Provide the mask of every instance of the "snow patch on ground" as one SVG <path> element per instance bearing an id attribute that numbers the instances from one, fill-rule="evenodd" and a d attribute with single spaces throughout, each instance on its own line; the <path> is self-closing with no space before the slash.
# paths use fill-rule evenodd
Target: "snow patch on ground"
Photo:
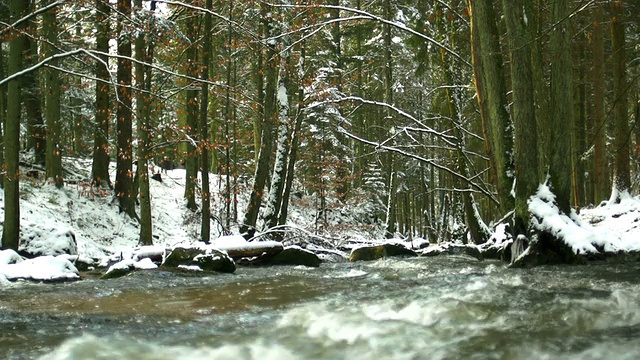
<path id="1" fill-rule="evenodd" d="M 583 209 L 579 216 L 573 209 L 570 215 L 563 214 L 555 204 L 555 196 L 546 185 L 540 185 L 536 194 L 529 201 L 529 209 L 537 220 L 534 226 L 541 230 L 545 230 L 564 239 L 565 243 L 576 253 L 597 253 L 599 248 L 607 252 L 625 252 L 640 251 L 640 197 L 622 196 L 620 203 L 607 202 L 603 205 L 595 208 Z"/>
<path id="2" fill-rule="evenodd" d="M 74 265 L 63 257 L 45 256 L 41 256 L 36 258 L 24 260 L 11 264 L 0 264 L 0 276 L 10 280 L 24 279 L 40 281 L 74 280 L 79 278 L 79 273 Z"/>

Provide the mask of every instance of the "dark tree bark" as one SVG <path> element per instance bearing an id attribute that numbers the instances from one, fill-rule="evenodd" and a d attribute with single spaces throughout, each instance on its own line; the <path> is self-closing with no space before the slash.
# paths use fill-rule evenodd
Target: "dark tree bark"
<path id="1" fill-rule="evenodd" d="M 186 114 L 187 132 L 188 138 L 186 144 L 187 150 L 185 164 L 186 169 L 185 196 L 187 208 L 194 211 L 197 209 L 196 194 L 196 186 L 198 167 L 198 157 L 196 143 L 198 136 L 198 91 L 195 87 L 195 83 L 186 90 Z M 197 60 L 197 26 L 194 16 L 186 24 L 187 28 L 186 33 L 190 43 L 186 51 L 187 63 L 186 74 L 192 78 L 198 78 L 199 74 Z"/>
<path id="2" fill-rule="evenodd" d="M 572 34 L 569 17 L 571 6 L 569 0 L 555 0 L 552 5 L 552 22 L 555 26 L 551 33 L 551 42 L 550 46 L 551 60 L 551 126 L 550 151 L 549 180 L 552 190 L 556 196 L 557 205 L 562 212 L 569 214 L 571 210 L 571 172 L 567 170 L 571 168 L 571 156 L 570 158 L 573 118 L 573 84 L 571 50 L 571 40 Z"/>
<path id="3" fill-rule="evenodd" d="M 531 43 L 531 53 L 532 59 L 531 63 L 533 78 L 533 90 L 535 115 L 537 127 L 537 134 L 539 174 L 539 179 L 544 179 L 548 173 L 548 164 L 550 163 L 552 155 L 550 142 L 552 129 L 551 125 L 550 96 L 549 80 L 545 71 L 545 65 L 549 63 L 549 59 L 543 57 L 548 53 L 543 48 L 547 35 L 547 27 L 543 28 L 543 18 L 546 4 L 545 0 L 530 0 L 530 5 L 527 9 L 528 28 L 530 29 Z"/>
<path id="4" fill-rule="evenodd" d="M 110 7 L 107 0 L 96 0 L 96 16 L 95 20 L 96 34 L 96 50 L 106 55 L 98 55 L 100 61 L 96 61 L 96 77 L 102 81 L 96 81 L 96 98 L 95 121 L 97 127 L 94 132 L 94 143 L 92 167 L 92 181 L 94 186 L 111 187 L 111 183 L 109 175 L 109 140 L 110 101 L 109 97 L 110 85 L 109 69 L 108 68 L 109 58 L 107 54 L 109 51 L 109 34 L 110 26 L 109 17 Z"/>
<path id="5" fill-rule="evenodd" d="M 61 88 L 58 70 L 50 68 L 45 68 L 45 81 L 46 89 L 45 93 L 46 115 L 46 175 L 48 179 L 52 179 L 57 188 L 62 188 L 63 184 L 62 154 L 61 133 L 61 111 L 60 106 Z M 58 15 L 57 8 L 54 7 L 43 14 L 43 30 L 44 36 L 47 41 L 42 45 L 45 57 L 51 57 L 57 53 L 58 36 L 57 15 Z M 58 60 L 53 60 L 49 63 L 53 66 L 57 66 Z M 48 0 L 46 4 L 51 4 L 53 0 Z"/>
<path id="6" fill-rule="evenodd" d="M 606 146 L 606 139 L 607 135 L 605 119 L 605 91 L 606 89 L 605 78 L 604 34 L 603 29 L 604 18 L 602 6 L 596 6 L 592 40 L 593 52 L 593 93 L 594 135 L 594 166 L 595 198 L 596 204 L 604 200 L 608 199 L 611 193 L 611 187 L 609 175 Z"/>
<path id="7" fill-rule="evenodd" d="M 613 107 L 615 127 L 613 144 L 614 158 L 614 178 L 613 191 L 611 200 L 616 202 L 620 200 L 620 196 L 630 189 L 630 167 L 629 163 L 630 153 L 630 146 L 629 142 L 630 136 L 628 113 L 626 75 L 625 33 L 624 16 L 622 7 L 623 1 L 610 1 L 611 13 L 612 11 L 611 26 L 612 57 L 614 92 L 613 95 Z"/>
<path id="8" fill-rule="evenodd" d="M 118 104 L 116 112 L 117 120 L 117 153 L 115 191 L 119 204 L 120 211 L 125 213 L 132 218 L 138 218 L 135 209 L 135 196 L 133 192 L 133 150 L 132 141 L 133 137 L 132 124 L 133 119 L 132 108 L 132 94 L 131 90 L 132 78 L 132 63 L 130 59 L 132 55 L 131 44 L 131 35 L 126 29 L 125 23 L 131 15 L 131 0 L 117 0 L 118 18 L 118 54 L 117 83 Z"/>
<path id="9" fill-rule="evenodd" d="M 526 13 L 532 14 L 531 7 L 528 0 L 503 0 L 502 2 L 507 30 L 511 68 L 512 90 L 512 112 L 514 127 L 514 163 L 516 184 L 515 189 L 515 207 L 513 231 L 514 235 L 528 235 L 530 214 L 528 207 L 528 198 L 535 193 L 539 184 L 537 131 L 534 102 L 531 54 L 531 44 L 534 39 L 535 30 L 526 22 Z"/>
<path id="10" fill-rule="evenodd" d="M 4 218 L 2 240 L 2 247 L 9 249 L 18 250 L 20 233 L 19 177 L 20 122 L 22 87 L 22 81 L 19 77 L 8 83 L 7 95 L 8 101 L 4 139 L 5 154 L 4 197 Z M 26 22 L 18 26 L 9 44 L 8 76 L 20 71 L 23 66 L 23 54 L 27 49 L 28 43 L 24 34 L 26 30 Z M 9 1 L 10 21 L 12 23 L 26 15 L 29 7 L 30 0 L 13 0 Z"/>
<path id="11" fill-rule="evenodd" d="M 500 203 L 500 213 L 505 214 L 512 209 L 514 205 L 513 198 L 510 193 L 513 181 L 513 129 L 508 110 L 507 94 L 503 63 L 495 12 L 491 1 L 475 1 L 470 1 L 472 25 L 472 39 L 474 72 L 476 80 L 476 87 L 483 121 L 488 129 L 490 145 L 489 152 L 495 167 L 495 181 L 498 192 L 498 199 Z"/>
<path id="12" fill-rule="evenodd" d="M 137 172 L 139 188 L 140 208 L 140 222 L 139 243 L 143 245 L 153 245 L 153 227 L 151 213 L 151 205 L 148 162 L 149 156 L 150 138 L 149 134 L 151 113 L 151 100 L 150 96 L 151 86 L 151 63 L 153 59 L 153 39 L 145 40 L 146 34 L 153 34 L 153 13 L 138 19 L 138 21 L 150 25 L 144 31 L 140 31 L 136 38 L 135 45 L 135 56 L 137 61 L 135 67 L 137 92 L 136 93 L 136 114 L 138 142 L 137 157 Z M 134 0 L 134 6 L 141 14 L 144 10 L 142 0 Z M 152 3 L 152 7 L 156 6 Z"/>
<path id="13" fill-rule="evenodd" d="M 201 78 L 206 81 L 202 83 L 202 94 L 200 106 L 200 142 L 201 154 L 200 158 L 201 164 L 200 168 L 201 172 L 202 182 L 201 200 L 202 206 L 201 233 L 201 238 L 205 243 L 209 243 L 211 235 L 210 225 L 211 211 L 210 191 L 209 180 L 209 154 L 210 140 L 208 130 L 209 126 L 208 121 L 208 106 L 209 100 L 208 96 L 209 89 L 207 81 L 209 78 L 209 69 L 211 48 L 212 14 L 206 13 L 204 23 L 204 40 L 202 58 L 202 63 Z M 212 0 L 206 0 L 205 8 L 212 11 Z M 227 173 L 227 179 L 231 175 Z M 229 62 L 228 66 L 232 66 Z"/>
<path id="14" fill-rule="evenodd" d="M 276 90 L 278 78 L 277 70 L 279 58 L 277 53 L 275 44 L 269 42 L 266 46 L 266 62 L 264 68 L 265 81 L 266 85 L 265 89 L 263 113 L 261 143 L 254 179 L 253 187 L 243 222 L 240 227 L 240 232 L 248 238 L 253 238 L 261 204 L 264 194 L 265 185 L 270 171 L 270 160 L 273 153 L 273 133 L 275 126 L 277 113 L 276 106 Z M 266 3 L 262 3 L 261 8 L 261 14 L 266 36 L 273 36 L 271 14 L 272 6 Z"/>
<path id="15" fill-rule="evenodd" d="M 27 119 L 27 150 L 33 150 L 35 163 L 42 165 L 46 165 L 46 129 L 43 117 L 42 108 L 41 94 L 46 87 L 44 83 L 38 77 L 39 73 L 34 71 L 28 73 L 23 76 L 23 93 L 22 97 Z M 24 68 L 34 65 L 38 60 L 39 55 L 37 42 L 32 38 L 27 36 L 24 60 Z M 37 23 L 35 18 L 31 18 L 28 22 L 30 28 L 35 32 L 37 28 Z M 33 11 L 33 4 L 31 4 L 28 11 Z"/>
<path id="16" fill-rule="evenodd" d="M 4 132 L 6 124 L 7 95 L 7 86 L 5 85 L 0 86 L 0 164 L 4 164 Z M 4 78 L 7 76 L 6 57 L 2 44 L 6 40 L 1 38 L 0 39 L 0 78 Z M 8 4 L 2 3 L 0 6 L 0 20 L 9 23 L 9 17 Z M 4 180 L 4 176 L 0 176 L 0 187 L 3 187 Z"/>

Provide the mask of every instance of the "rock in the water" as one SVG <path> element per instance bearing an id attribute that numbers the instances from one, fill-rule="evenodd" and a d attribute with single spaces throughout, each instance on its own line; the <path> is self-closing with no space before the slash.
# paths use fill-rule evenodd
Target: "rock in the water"
<path id="1" fill-rule="evenodd" d="M 121 277 L 126 275 L 136 270 L 148 270 L 157 269 L 158 267 L 151 259 L 146 257 L 139 260 L 135 258 L 124 259 L 112 264 L 107 271 L 100 279 L 109 279 Z"/>
<path id="2" fill-rule="evenodd" d="M 382 245 L 361 247 L 353 250 L 349 258 L 349 262 L 364 261 L 369 261 L 387 257 L 398 257 L 396 256 L 413 257 L 418 255 L 415 252 L 401 245 L 395 244 L 384 244 Z"/>
<path id="3" fill-rule="evenodd" d="M 421 255 L 426 256 L 453 255 L 464 255 L 472 257 L 482 261 L 483 260 L 483 256 L 478 246 L 470 244 L 465 245 L 448 243 L 429 247 L 421 251 Z"/>
<path id="4" fill-rule="evenodd" d="M 198 265 L 202 270 L 209 271 L 213 271 L 227 273 L 232 273 L 236 270 L 236 266 L 234 261 L 227 255 L 221 252 L 215 251 L 214 252 L 200 255 L 198 255 L 193 259 Z"/>
<path id="5" fill-rule="evenodd" d="M 217 250 L 209 249 L 205 250 L 196 248 L 190 248 L 178 247 L 173 249 L 165 259 L 162 266 L 176 268 L 181 265 L 190 266 L 198 266 L 202 269 L 205 270 L 229 273 L 233 273 L 236 268 L 235 262 L 226 254 Z"/>
<path id="6" fill-rule="evenodd" d="M 134 271 L 136 269 L 132 266 L 130 267 L 126 267 L 111 269 L 100 277 L 100 279 L 113 279 L 117 278 L 122 277 Z"/>
<path id="7" fill-rule="evenodd" d="M 321 260 L 317 255 L 310 251 L 303 249 L 299 247 L 295 246 L 296 247 L 288 247 L 270 259 L 269 263 L 273 264 L 284 265 L 301 265 L 311 267 L 319 267 Z"/>

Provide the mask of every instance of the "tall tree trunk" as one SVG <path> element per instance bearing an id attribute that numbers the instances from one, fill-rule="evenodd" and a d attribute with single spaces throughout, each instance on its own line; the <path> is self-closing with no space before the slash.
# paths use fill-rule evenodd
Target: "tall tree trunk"
<path id="1" fill-rule="evenodd" d="M 45 79 L 46 90 L 45 94 L 46 114 L 46 173 L 48 178 L 53 180 L 57 188 L 62 188 L 63 184 L 61 130 L 60 102 L 61 94 L 61 88 L 58 70 L 47 68 L 45 71 L 46 78 Z M 54 7 L 43 14 L 43 30 L 44 36 L 47 41 L 42 45 L 45 57 L 51 57 L 57 53 L 57 38 L 58 34 L 57 23 L 57 9 Z M 53 66 L 57 66 L 57 60 L 52 60 L 49 64 Z M 52 0 L 48 0 L 47 4 L 52 3 Z"/>
<path id="2" fill-rule="evenodd" d="M 18 78 L 8 82 L 7 96 L 8 102 L 4 137 L 5 157 L 4 192 L 4 218 L 2 240 L 2 247 L 9 249 L 18 250 L 20 233 L 19 179 L 20 120 L 21 106 L 22 79 Z M 26 22 L 15 29 L 21 33 L 14 33 L 9 45 L 8 75 L 12 75 L 23 69 L 23 54 L 27 49 L 28 43 L 23 32 L 27 30 Z M 14 22 L 26 15 L 29 7 L 30 0 L 11 0 L 9 4 L 10 16 L 10 23 Z"/>
<path id="3" fill-rule="evenodd" d="M 512 95 L 512 111 L 514 127 L 514 163 L 516 184 L 515 189 L 515 206 L 513 235 L 528 235 L 530 214 L 528 206 L 528 198 L 534 194 L 539 184 L 537 133 L 534 102 L 531 54 L 531 43 L 534 39 L 535 29 L 528 24 L 526 14 L 532 14 L 531 7 L 528 0 L 502 0 L 508 40 L 511 65 Z"/>
<path id="4" fill-rule="evenodd" d="M 186 144 L 187 151 L 185 164 L 186 170 L 185 192 L 184 196 L 187 202 L 186 207 L 191 210 L 197 210 L 196 194 L 195 190 L 196 186 L 198 167 L 198 157 L 196 143 L 198 136 L 198 119 L 199 112 L 197 99 L 198 95 L 198 90 L 191 86 L 186 91 L 186 121 L 188 138 Z M 186 34 L 189 41 L 189 46 L 186 51 L 187 61 L 186 74 L 192 78 L 198 78 L 199 74 L 197 60 L 197 26 L 194 16 L 188 20 Z"/>
<path id="5" fill-rule="evenodd" d="M 137 218 L 135 211 L 135 198 L 133 192 L 133 149 L 132 144 L 133 138 L 132 121 L 132 94 L 131 90 L 132 78 L 132 64 L 130 59 L 132 55 L 131 44 L 131 36 L 128 32 L 125 25 L 131 15 L 131 0 L 117 0 L 118 18 L 118 43 L 117 48 L 118 56 L 117 79 L 118 85 L 117 89 L 118 103 L 116 112 L 117 120 L 117 152 L 115 192 L 119 202 L 120 211 L 125 213 L 132 218 Z"/>
<path id="6" fill-rule="evenodd" d="M 87 148 L 85 144 L 84 133 L 85 135 L 85 118 L 82 113 L 83 104 L 81 98 L 77 96 L 73 97 L 71 106 L 74 110 L 73 123 L 73 136 L 72 145 L 73 153 L 79 156 L 85 156 Z M 82 35 L 83 23 L 83 14 L 79 10 L 75 15 L 75 37 L 79 39 Z M 74 80 L 74 86 L 80 89 L 82 86 L 83 79 L 79 77 Z"/>
<path id="7" fill-rule="evenodd" d="M 28 73 L 23 76 L 23 98 L 24 106 L 27 118 L 27 150 L 33 150 L 34 154 L 34 159 L 37 164 L 45 165 L 46 161 L 46 128 L 42 113 L 42 98 L 40 95 L 44 84 L 39 81 L 38 73 L 34 71 Z M 25 68 L 34 65 L 39 59 L 37 42 L 33 37 L 26 36 L 26 49 L 24 58 Z M 27 21 L 30 27 L 35 32 L 38 25 L 35 18 L 33 18 Z M 34 6 L 30 6 L 28 11 L 33 11 Z"/>
<path id="8" fill-rule="evenodd" d="M 298 86 L 296 118 L 290 141 L 291 144 L 288 157 L 288 161 L 286 173 L 286 179 L 282 197 L 282 201 L 280 207 L 280 212 L 278 220 L 278 225 L 282 225 L 286 224 L 291 191 L 295 174 L 295 165 L 297 158 L 299 139 L 299 133 L 302 125 L 305 93 L 304 86 Z M 306 41 L 301 43 L 299 67 L 298 72 L 299 76 L 298 80 L 298 84 L 303 84 L 306 60 Z"/>
<path id="9" fill-rule="evenodd" d="M 483 122 L 487 124 L 490 140 L 490 156 L 494 159 L 496 178 L 496 183 L 501 214 L 505 214 L 513 208 L 514 204 L 511 194 L 513 179 L 513 127 L 508 111 L 506 84 L 495 12 L 491 1 L 475 1 L 470 1 L 472 25 L 472 42 L 474 58 L 474 70 L 476 81 L 476 86 Z"/>
<path id="10" fill-rule="evenodd" d="M 397 178 L 396 163 L 393 152 L 388 152 L 386 155 L 387 159 L 386 163 L 387 169 L 387 183 L 388 187 L 387 200 L 387 210 L 385 223 L 386 231 L 386 236 L 390 238 L 394 236 L 396 231 L 396 200 Z M 383 29 L 384 53 L 384 102 L 390 105 L 393 105 L 393 68 L 391 48 L 392 44 L 391 31 L 391 24 L 385 23 Z M 392 20 L 391 0 L 385 0 L 383 6 L 384 18 L 388 20 Z M 394 126 L 392 110 L 387 107 L 385 110 L 385 119 L 388 126 Z"/>
<path id="11" fill-rule="evenodd" d="M 618 202 L 621 195 L 629 190 L 630 186 L 630 167 L 629 163 L 630 151 L 629 139 L 630 139 L 628 116 L 626 73 L 625 34 L 622 4 L 624 2 L 617 0 L 611 0 L 610 5 L 612 14 L 611 23 L 612 57 L 614 88 L 613 100 L 615 128 L 613 144 L 614 158 L 614 181 L 611 201 Z"/>
<path id="12" fill-rule="evenodd" d="M 572 34 L 569 17 L 571 10 L 570 0 L 555 0 L 552 6 L 552 22 L 555 26 L 551 33 L 551 43 L 550 47 L 551 57 L 551 128 L 550 149 L 549 180 L 559 208 L 564 214 L 569 214 L 571 210 L 571 172 L 567 170 L 571 168 L 571 142 L 572 136 L 571 132 L 573 121 L 573 85 L 571 51 L 571 40 Z"/>
<path id="13" fill-rule="evenodd" d="M 343 56 L 342 51 L 342 34 L 340 18 L 340 11 L 337 7 L 330 10 L 330 19 L 337 20 L 331 24 L 331 42 L 329 47 L 335 64 L 331 77 L 331 86 L 334 86 L 338 92 L 342 92 L 344 80 L 343 78 L 345 73 Z M 338 143 L 333 148 L 334 155 L 338 160 L 335 171 L 336 189 L 336 195 L 338 199 L 344 201 L 349 190 L 350 181 L 349 176 L 349 166 L 346 160 L 347 155 L 344 149 L 349 148 L 346 137 L 339 130 L 334 133 Z M 330 0 L 329 4 L 336 7 L 341 6 L 341 0 Z M 336 106 L 335 111 L 339 113 L 338 117 L 342 117 L 340 108 Z"/>
<path id="14" fill-rule="evenodd" d="M 596 204 L 608 198 L 611 193 L 611 185 L 609 179 L 609 175 L 606 146 L 606 139 L 607 127 L 605 121 L 605 91 L 606 89 L 605 76 L 604 34 L 603 29 L 604 18 L 602 6 L 598 5 L 595 9 L 595 19 L 594 19 L 592 43 L 593 47 L 593 91 L 594 137 L 593 141 L 594 145 L 594 163 L 595 171 L 594 175 L 595 191 L 595 200 Z"/>
<path id="15" fill-rule="evenodd" d="M 266 181 L 269 175 L 270 167 L 270 160 L 273 150 L 273 133 L 277 114 L 276 107 L 276 89 L 278 78 L 277 70 L 278 64 L 278 55 L 276 51 L 276 47 L 273 42 L 269 42 L 266 46 L 267 50 L 266 55 L 266 62 L 264 68 L 265 80 L 266 84 L 264 101 L 261 142 L 260 151 L 256 168 L 253 187 L 243 222 L 240 227 L 240 232 L 244 234 L 247 239 L 253 237 L 262 199 L 263 199 Z M 268 36 L 273 36 L 272 23 L 271 5 L 264 3 L 261 6 L 261 14 L 264 26 L 265 32 Z"/>
<path id="16" fill-rule="evenodd" d="M 276 154 L 270 184 L 270 190 L 268 194 L 267 201 L 263 216 L 265 225 L 265 228 L 269 229 L 277 225 L 282 201 L 282 195 L 285 182 L 288 158 L 289 150 L 289 128 L 290 124 L 289 115 L 289 108 L 288 87 L 289 75 L 287 65 L 289 57 L 289 53 L 287 50 L 282 56 L 280 67 L 277 95 L 278 110 L 278 134 Z"/>
<path id="17" fill-rule="evenodd" d="M 142 0 L 134 0 L 134 7 L 142 17 L 138 17 L 138 21 L 150 25 L 138 34 L 135 41 L 135 57 L 137 61 L 135 65 L 136 83 L 137 90 L 136 95 L 136 123 L 138 140 L 137 157 L 137 172 L 139 188 L 140 206 L 140 222 L 139 243 L 143 245 L 153 245 L 153 228 L 151 212 L 151 203 L 149 177 L 149 163 L 148 165 L 150 140 L 149 132 L 150 128 L 151 102 L 150 94 L 151 86 L 151 63 L 153 59 L 153 39 L 149 39 L 148 44 L 145 38 L 146 34 L 152 34 L 154 30 L 152 13 L 145 13 Z M 155 1 L 151 3 L 151 9 L 155 8 Z"/>
<path id="18" fill-rule="evenodd" d="M 587 125 L 586 112 L 586 104 L 585 100 L 586 92 L 585 76 L 586 70 L 586 52 L 585 50 L 587 38 L 583 32 L 579 32 L 576 36 L 576 45 L 573 52 L 572 60 L 576 73 L 576 80 L 574 84 L 573 98 L 574 106 L 574 124 L 572 132 L 572 162 L 573 168 L 572 193 L 572 205 L 577 209 L 589 203 L 589 187 L 587 182 L 591 174 L 591 170 L 586 161 L 587 151 L 586 138 L 591 130 Z M 580 29 L 584 28 L 584 22 L 581 16 L 576 27 Z"/>
<path id="19" fill-rule="evenodd" d="M 209 87 L 208 87 L 211 44 L 212 18 L 210 13 L 206 13 L 204 23 L 204 40 L 202 56 L 202 62 L 201 77 L 204 81 L 202 84 L 202 93 L 200 107 L 200 138 L 201 142 L 200 167 L 202 182 L 201 200 L 202 206 L 201 231 L 201 239 L 206 243 L 210 243 L 211 232 L 210 228 L 211 214 L 210 189 L 209 182 L 209 155 L 210 141 L 208 131 L 209 126 L 208 121 Z M 206 0 L 205 9 L 212 11 L 212 0 Z M 227 178 L 231 175 L 227 173 Z"/>
<path id="20" fill-rule="evenodd" d="M 110 7 L 107 0 L 96 0 L 96 13 L 95 17 L 96 37 L 96 51 L 103 53 L 96 56 L 101 60 L 96 62 L 96 78 L 101 80 L 96 82 L 96 95 L 95 122 L 97 127 L 94 132 L 94 143 L 92 167 L 92 181 L 95 186 L 111 187 L 111 183 L 109 175 L 109 131 L 110 109 L 109 89 L 110 85 L 109 66 L 109 32 L 110 26 L 109 17 Z"/>
<path id="21" fill-rule="evenodd" d="M 0 164 L 4 164 L 4 133 L 6 124 L 7 94 L 7 86 L 3 84 L 0 88 Z M 3 39 L 1 39 L 0 44 L 0 78 L 6 78 L 7 74 L 6 59 L 5 52 L 2 45 Z M 0 12 L 0 20 L 9 23 L 9 18 L 8 9 L 2 8 L 3 12 Z M 4 176 L 0 176 L 0 188 L 4 188 Z M 2 6 L 6 6 L 9 4 L 3 4 Z"/>
<path id="22" fill-rule="evenodd" d="M 535 115 L 537 126 L 537 132 L 539 175 L 540 180 L 546 178 L 549 170 L 548 165 L 551 161 L 552 156 L 550 143 L 552 129 L 551 124 L 551 118 L 549 88 L 544 66 L 549 62 L 544 57 L 543 45 L 546 35 L 547 28 L 543 29 L 543 17 L 545 6 L 545 0 L 529 0 L 530 6 L 527 8 L 526 17 L 529 23 L 528 28 L 530 30 L 531 42 L 531 62 L 533 78 L 533 91 Z"/>
<path id="23" fill-rule="evenodd" d="M 235 64 L 235 59 L 233 59 L 234 44 L 233 43 L 233 28 L 230 23 L 228 27 L 227 48 L 226 80 L 225 101 L 225 115 L 226 119 L 224 127 L 225 133 L 225 142 L 224 146 L 225 152 L 225 203 L 226 225 L 229 228 L 231 219 L 232 188 L 231 183 L 231 150 L 230 123 L 235 124 L 234 112 L 235 106 L 232 105 L 231 91 L 232 85 L 232 76 L 235 75 L 232 71 L 232 64 Z M 231 20 L 233 13 L 233 2 L 229 2 L 229 17 Z M 256 130 L 255 126 L 260 123 L 256 120 L 254 122 L 254 131 Z M 236 135 L 234 130 L 234 139 Z M 258 145 L 254 150 L 260 147 Z"/>

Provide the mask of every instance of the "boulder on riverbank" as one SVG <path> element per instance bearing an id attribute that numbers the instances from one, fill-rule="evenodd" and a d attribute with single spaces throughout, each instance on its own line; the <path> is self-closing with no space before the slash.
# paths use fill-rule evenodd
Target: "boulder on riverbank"
<path id="1" fill-rule="evenodd" d="M 162 264 L 162 266 L 170 268 L 177 268 L 181 266 L 197 266 L 201 269 L 207 271 L 211 271 L 227 273 L 233 273 L 236 269 L 236 265 L 232 258 L 223 252 L 213 249 L 190 248 L 182 247 L 176 247 L 167 255 Z"/>
<path id="2" fill-rule="evenodd" d="M 430 257 L 444 255 L 460 255 L 469 256 L 477 259 L 482 261 L 484 258 L 480 249 L 477 245 L 471 244 L 444 243 L 439 245 L 429 246 L 418 253 L 422 256 L 426 256 Z"/>
<path id="3" fill-rule="evenodd" d="M 286 248 L 271 258 L 268 262 L 269 264 L 280 265 L 301 265 L 309 267 L 319 267 L 322 261 L 316 254 L 310 251 L 301 248 L 297 246 L 292 246 Z"/>
<path id="4" fill-rule="evenodd" d="M 158 266 L 149 258 L 144 258 L 140 260 L 132 259 L 125 259 L 111 265 L 106 272 L 99 278 L 104 279 L 112 279 L 122 277 L 134 271 L 139 270 L 149 270 L 156 269 Z"/>
<path id="5" fill-rule="evenodd" d="M 349 260 L 350 262 L 363 261 L 369 261 L 387 257 L 413 257 L 418 256 L 414 251 L 409 249 L 402 245 L 396 244 L 381 244 L 383 245 L 365 246 L 352 250 Z"/>

